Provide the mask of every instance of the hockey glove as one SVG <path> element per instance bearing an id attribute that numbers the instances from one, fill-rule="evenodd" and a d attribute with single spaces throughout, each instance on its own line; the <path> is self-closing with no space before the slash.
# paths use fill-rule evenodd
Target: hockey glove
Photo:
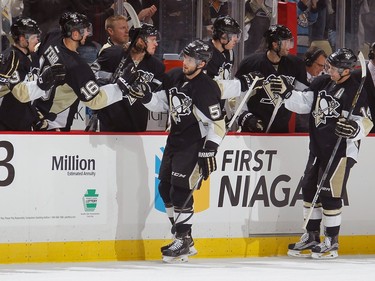
<path id="1" fill-rule="evenodd" d="M 355 138 L 358 134 L 360 130 L 359 125 L 353 120 L 347 120 L 346 118 L 342 117 L 340 117 L 336 124 L 335 133 L 337 136 L 349 139 L 351 139 Z"/>
<path id="2" fill-rule="evenodd" d="M 2 54 L 0 54 L 0 85 L 4 85 L 8 83 L 10 78 L 17 68 L 19 63 L 19 60 L 15 52 L 16 51 L 11 51 L 8 57 L 6 57 Z"/>
<path id="3" fill-rule="evenodd" d="M 270 76 L 265 84 L 265 90 L 274 94 L 275 95 L 279 95 L 282 99 L 286 99 L 290 97 L 294 88 L 290 83 L 286 77 L 282 75 L 278 76 Z"/>
<path id="4" fill-rule="evenodd" d="M 239 116 L 238 123 L 241 128 L 243 132 L 257 132 L 255 133 L 263 132 L 264 130 L 264 125 L 262 120 L 251 113 L 249 112 L 244 112 Z"/>
<path id="5" fill-rule="evenodd" d="M 138 79 L 139 79 L 139 74 L 135 68 L 133 64 L 129 64 L 124 70 L 123 74 L 118 78 L 116 82 L 123 94 L 123 98 L 124 97 L 129 94 L 129 90 L 132 84 Z"/>
<path id="6" fill-rule="evenodd" d="M 254 89 L 257 89 L 262 88 L 263 84 L 264 76 L 259 72 L 250 72 L 250 73 L 240 76 L 239 79 L 241 83 L 241 91 L 246 91 L 249 89 L 253 82 L 256 76 L 257 78 L 258 76 L 258 80 L 256 83 L 254 87 Z"/>
<path id="7" fill-rule="evenodd" d="M 215 159 L 216 151 L 217 150 L 213 149 L 203 148 L 198 154 L 198 162 L 199 170 L 204 180 L 208 179 L 209 175 L 214 171 L 217 169 L 216 158 Z"/>
<path id="8" fill-rule="evenodd" d="M 65 78 L 66 71 L 64 65 L 58 63 L 50 66 L 46 66 L 40 74 L 37 80 L 37 84 L 39 88 L 45 91 L 47 91 L 54 86 L 56 86 L 62 84 Z"/>
<path id="9" fill-rule="evenodd" d="M 34 131 L 46 131 L 48 128 L 48 121 L 44 116 L 38 109 L 37 111 L 37 115 L 38 115 L 35 122 L 32 125 Z"/>
<path id="10" fill-rule="evenodd" d="M 136 81 L 130 86 L 129 91 L 129 95 L 134 98 L 138 99 L 142 99 L 142 102 L 146 102 L 146 103 L 150 100 L 152 95 L 151 92 L 151 88 L 149 84 L 149 82 L 141 82 Z"/>

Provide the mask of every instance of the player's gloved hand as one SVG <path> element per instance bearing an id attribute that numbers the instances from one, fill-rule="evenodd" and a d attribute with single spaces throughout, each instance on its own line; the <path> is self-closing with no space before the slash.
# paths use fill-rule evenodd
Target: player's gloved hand
<path id="1" fill-rule="evenodd" d="M 134 82 L 138 79 L 139 79 L 139 74 L 133 64 L 129 64 L 124 70 L 122 75 L 118 78 L 116 82 L 123 94 L 123 96 L 124 96 L 128 95 L 129 91 L 129 89 Z"/>
<path id="2" fill-rule="evenodd" d="M 149 82 L 142 82 L 136 81 L 130 86 L 129 91 L 129 95 L 134 98 L 143 100 L 141 101 L 145 103 L 146 103 L 150 100 L 152 96 L 151 89 Z"/>
<path id="3" fill-rule="evenodd" d="M 241 126 L 242 131 L 245 132 L 264 132 L 264 125 L 262 120 L 253 114 L 249 112 L 245 111 L 239 116 L 238 121 L 239 126 Z"/>
<path id="4" fill-rule="evenodd" d="M 34 131 L 46 131 L 48 128 L 48 121 L 44 116 L 38 109 L 37 112 L 37 119 L 32 125 Z"/>
<path id="5" fill-rule="evenodd" d="M 294 88 L 290 83 L 286 77 L 282 75 L 278 76 L 270 76 L 267 82 L 269 83 L 265 83 L 265 87 L 269 87 L 269 90 L 274 94 L 275 94 L 279 95 L 282 99 L 286 99 L 290 97 Z"/>
<path id="6" fill-rule="evenodd" d="M 16 70 L 18 66 L 19 62 L 18 56 L 16 55 L 15 51 L 11 51 L 7 57 L 6 57 L 2 54 L 0 54 L 0 85 L 4 85 L 8 83 L 10 78 L 12 75 Z"/>
<path id="7" fill-rule="evenodd" d="M 204 180 L 206 180 L 212 172 L 216 170 L 217 168 L 216 160 L 215 156 L 217 151 L 214 149 L 207 148 L 203 148 L 198 154 L 198 162 L 199 170 Z"/>
<path id="8" fill-rule="evenodd" d="M 240 80 L 241 84 L 241 91 L 246 91 L 249 89 L 253 82 L 256 77 L 258 77 L 258 80 L 255 85 L 253 89 L 257 89 L 262 88 L 263 84 L 264 76 L 259 72 L 250 72 L 250 73 L 243 75 L 238 78 Z"/>
<path id="9" fill-rule="evenodd" d="M 54 86 L 62 84 L 65 78 L 66 72 L 65 66 L 61 64 L 58 63 L 53 65 L 45 67 L 38 77 L 37 82 L 38 87 L 43 90 L 47 91 Z"/>
<path id="10" fill-rule="evenodd" d="M 335 133 L 337 136 L 349 139 L 351 139 L 355 138 L 358 134 L 360 130 L 359 125 L 353 120 L 347 120 L 346 118 L 342 117 L 340 117 L 336 124 Z"/>

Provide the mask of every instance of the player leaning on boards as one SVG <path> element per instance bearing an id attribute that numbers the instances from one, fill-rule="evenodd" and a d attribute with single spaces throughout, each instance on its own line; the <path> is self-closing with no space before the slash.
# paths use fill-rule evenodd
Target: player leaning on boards
<path id="1" fill-rule="evenodd" d="M 173 226 L 176 230 L 175 240 L 167 246 L 162 247 L 163 261 L 168 262 L 183 262 L 188 260 L 189 248 L 194 244 L 190 235 L 193 213 L 193 198 L 190 190 L 196 188 L 196 184 L 201 184 L 200 173 L 205 180 L 209 177 L 210 173 L 216 170 L 216 163 L 215 156 L 219 145 L 225 134 L 225 123 L 221 114 L 220 99 L 221 93 L 217 83 L 202 71 L 212 56 L 212 47 L 200 40 L 196 40 L 186 46 L 182 51 L 183 61 L 183 68 L 176 68 L 169 71 L 162 91 L 151 93 L 148 83 L 140 81 L 139 85 L 129 90 L 129 94 L 136 98 L 141 99 L 144 105 L 150 110 L 157 112 L 169 112 L 171 119 L 170 129 L 159 172 L 159 191 L 165 205 L 172 205 L 176 221 Z"/>
<path id="2" fill-rule="evenodd" d="M 289 245 L 288 256 L 310 256 L 314 258 L 336 258 L 338 254 L 339 242 L 338 240 L 341 222 L 342 197 L 346 190 L 346 184 L 349 176 L 350 170 L 356 162 L 359 150 L 359 143 L 369 132 L 373 125 L 369 117 L 366 92 L 361 90 L 360 83 L 353 78 L 351 73 L 358 59 L 350 49 L 342 48 L 331 54 L 327 59 L 325 69 L 328 74 L 317 77 L 305 91 L 295 91 L 285 77 L 281 76 L 270 82 L 268 87 L 282 97 L 286 108 L 297 113 L 310 113 L 309 125 L 310 145 L 309 157 L 302 181 L 303 210 L 307 233 L 303 234 L 299 242 Z M 325 239 L 320 243 L 320 227 L 322 219 L 324 228 Z"/>
<path id="3" fill-rule="evenodd" d="M 42 44 L 39 51 L 42 63 L 41 68 L 57 64 L 63 64 L 66 69 L 66 75 L 64 80 L 54 86 L 46 97 L 36 101 L 36 106 L 44 118 L 46 125 L 41 129 L 45 130 L 70 131 L 74 116 L 77 110 L 80 99 L 87 106 L 92 109 L 100 109 L 122 99 L 123 95 L 121 89 L 129 86 L 122 83 L 99 86 L 93 72 L 88 64 L 77 54 L 77 49 L 81 44 L 85 44 L 86 38 L 91 35 L 92 31 L 91 24 L 85 15 L 74 12 L 66 12 L 61 17 L 59 23 L 61 28 L 61 32 L 54 36 L 51 33 Z"/>

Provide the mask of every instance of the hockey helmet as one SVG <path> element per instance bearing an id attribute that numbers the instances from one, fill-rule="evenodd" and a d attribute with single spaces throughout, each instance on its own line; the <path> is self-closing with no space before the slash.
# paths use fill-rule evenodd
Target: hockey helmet
<path id="1" fill-rule="evenodd" d="M 280 43 L 281 41 L 286 40 L 293 39 L 293 36 L 289 28 L 285 26 L 281 25 L 271 25 L 268 30 L 264 33 L 264 35 L 268 48 L 271 49 L 273 44 L 271 43 L 276 42 Z"/>
<path id="2" fill-rule="evenodd" d="M 140 28 L 138 36 L 145 40 L 150 36 L 159 36 L 159 32 L 158 31 L 153 25 L 145 23 L 143 23 Z M 135 29 L 133 25 L 129 31 L 129 37 L 132 38 L 135 36 L 136 36 L 136 27 Z"/>
<path id="3" fill-rule="evenodd" d="M 207 63 L 211 60 L 213 54 L 213 50 L 211 46 L 201 40 L 195 40 L 187 45 L 183 50 L 182 53 L 183 54 L 197 60 L 204 61 Z"/>
<path id="4" fill-rule="evenodd" d="M 79 31 L 82 36 L 83 34 L 83 29 L 87 28 L 89 33 L 89 36 L 92 35 L 92 26 L 87 17 L 88 16 L 75 12 L 65 12 L 61 17 L 59 21 L 62 33 L 64 37 L 70 37 L 73 31 L 75 30 Z"/>
<path id="5" fill-rule="evenodd" d="M 346 69 L 351 69 L 355 66 L 357 62 L 357 58 L 356 56 L 351 49 L 347 48 L 340 48 L 335 52 L 330 55 L 327 59 L 327 62 L 331 65 L 337 68 Z"/>
<path id="6" fill-rule="evenodd" d="M 11 34 L 14 40 L 17 40 L 19 36 L 29 34 L 40 34 L 41 32 L 37 24 L 33 19 L 23 17 L 25 18 L 19 18 L 12 24 L 11 29 Z"/>
<path id="7" fill-rule="evenodd" d="M 242 32 L 240 27 L 237 21 L 231 17 L 226 15 L 227 16 L 220 16 L 214 21 L 213 26 L 213 33 L 212 38 L 216 40 L 222 38 L 223 34 L 236 34 L 238 35 Z"/>

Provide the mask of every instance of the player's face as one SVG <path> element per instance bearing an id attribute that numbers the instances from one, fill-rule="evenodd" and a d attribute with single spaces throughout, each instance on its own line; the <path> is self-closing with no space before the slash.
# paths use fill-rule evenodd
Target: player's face
<path id="1" fill-rule="evenodd" d="M 220 39 L 221 44 L 223 44 L 227 50 L 232 50 L 239 41 L 241 36 L 241 34 L 223 34 L 221 38 Z"/>
<path id="2" fill-rule="evenodd" d="M 158 47 L 158 41 L 159 43 L 157 36 L 150 36 L 148 37 L 147 38 L 147 51 L 150 55 L 154 55 L 156 51 L 157 45 Z"/>
<path id="3" fill-rule="evenodd" d="M 326 63 L 324 67 L 324 68 L 327 74 L 330 75 L 332 81 L 339 83 L 344 82 L 340 79 L 342 79 L 342 77 L 348 75 L 350 71 L 348 70 L 350 69 L 340 69 L 336 67 L 333 66 L 327 62 Z"/>
<path id="4" fill-rule="evenodd" d="M 36 45 L 40 42 L 40 34 L 27 34 L 26 33 L 25 38 L 28 43 L 27 45 L 26 45 L 29 50 L 29 52 L 35 52 Z"/>
<path id="5" fill-rule="evenodd" d="M 108 32 L 110 35 L 112 42 L 117 45 L 121 45 L 126 44 L 129 40 L 129 27 L 127 21 L 123 19 L 116 21 L 113 24 L 113 28 L 108 28 Z"/>
<path id="6" fill-rule="evenodd" d="M 184 54 L 183 57 L 183 73 L 187 76 L 193 75 L 197 70 L 199 66 L 202 62 L 197 60 L 194 58 L 188 56 Z"/>
<path id="7" fill-rule="evenodd" d="M 325 66 L 326 58 L 322 55 L 320 55 L 313 63 L 311 67 L 310 73 L 312 76 L 316 76 L 320 75 L 323 71 Z"/>
<path id="8" fill-rule="evenodd" d="M 294 41 L 292 37 L 291 39 L 281 40 L 281 42 L 279 54 L 281 56 L 287 56 L 289 53 L 290 49 L 294 47 Z"/>

